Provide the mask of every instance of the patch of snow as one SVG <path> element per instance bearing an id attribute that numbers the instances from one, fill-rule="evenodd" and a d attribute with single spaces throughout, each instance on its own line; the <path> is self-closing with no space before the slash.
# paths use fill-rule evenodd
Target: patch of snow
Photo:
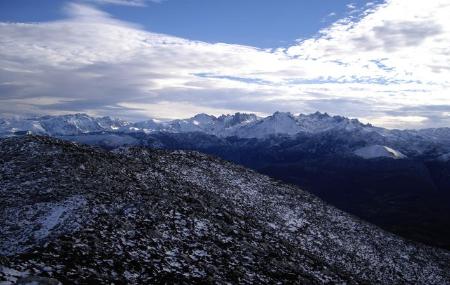
<path id="1" fill-rule="evenodd" d="M 386 146 L 378 145 L 371 145 L 369 146 L 363 147 L 358 149 L 354 151 L 354 154 L 365 159 L 383 158 L 402 159 L 406 158 L 406 156 L 400 152 Z"/>
<path id="2" fill-rule="evenodd" d="M 50 234 L 50 231 L 63 219 L 61 219 L 64 213 L 68 210 L 65 205 L 60 205 L 62 206 L 56 206 L 52 208 L 51 209 L 47 215 L 41 222 L 41 227 L 38 231 L 34 232 L 34 237 L 39 240 L 40 240 L 46 237 Z"/>
<path id="3" fill-rule="evenodd" d="M 0 233 L 3 237 L 3 241 L 0 245 L 0 255 L 10 255 L 20 253 L 26 251 L 32 243 L 44 241 L 54 232 L 71 232 L 75 230 L 79 227 L 79 221 L 76 214 L 77 210 L 86 204 L 86 200 L 80 196 L 74 196 L 57 203 L 38 203 L 29 206 L 13 207 L 5 209 L 10 218 L 8 221 L 0 221 Z"/>

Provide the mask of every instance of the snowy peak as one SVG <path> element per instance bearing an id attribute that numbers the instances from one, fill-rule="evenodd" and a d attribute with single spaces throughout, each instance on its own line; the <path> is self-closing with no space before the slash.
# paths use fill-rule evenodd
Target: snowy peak
<path id="1" fill-rule="evenodd" d="M 0 136 L 8 136 L 14 133 L 19 132 L 31 132 L 37 134 L 45 134 L 45 129 L 41 126 L 40 122 L 34 119 L 25 119 L 11 118 L 7 119 L 0 119 Z"/>
<path id="2" fill-rule="evenodd" d="M 140 123 L 136 123 L 130 126 L 136 130 L 141 130 L 146 127 L 149 130 L 176 133 L 197 132 L 201 132 L 218 136 L 228 136 L 234 134 L 235 129 L 255 121 L 258 119 L 254 114 L 237 113 L 233 115 L 222 115 L 218 117 L 201 113 L 187 119 L 179 119 L 171 121 L 161 122 L 159 123 L 153 120 L 146 121 L 146 124 Z"/>
<path id="3" fill-rule="evenodd" d="M 289 134 L 296 133 L 298 129 L 298 125 L 295 116 L 288 112 L 275 112 L 273 115 L 266 118 L 262 120 L 263 125 L 264 124 L 275 133 L 284 133 Z"/>
<path id="4" fill-rule="evenodd" d="M 317 112 L 312 114 L 300 114 L 297 116 L 287 112 L 275 112 L 274 114 L 265 118 L 258 120 L 251 124 L 237 131 L 236 135 L 240 137 L 253 138 L 261 138 L 266 136 L 279 134 L 292 135 L 302 132 L 307 133 L 319 133 L 334 130 L 344 130 L 348 131 L 359 130 L 375 130 L 371 125 L 364 125 L 356 119 L 350 119 L 339 116 L 331 116 L 326 113 Z"/>
<path id="5" fill-rule="evenodd" d="M 218 117 L 202 113 L 198 114 L 191 118 L 186 120 L 200 127 L 210 127 L 214 126 L 214 129 L 220 130 L 222 129 L 236 126 L 249 123 L 257 120 L 258 119 L 255 114 L 236 113 L 233 115 L 222 115 Z"/>
<path id="6" fill-rule="evenodd" d="M 291 135 L 295 134 L 299 132 L 299 128 L 295 118 L 291 113 L 276 112 L 272 115 L 254 122 L 237 129 L 235 135 L 239 137 L 250 138 L 260 138 L 272 135 L 283 134 Z"/>
<path id="7" fill-rule="evenodd" d="M 191 120 L 194 120 L 200 123 L 210 123 L 218 119 L 214 116 L 203 113 L 200 113 L 191 118 Z"/>
<path id="8" fill-rule="evenodd" d="M 75 114 L 54 116 L 47 116 L 23 119 L 12 118 L 10 119 L 2 119 L 0 122 L 0 135 L 4 136 L 10 134 L 27 131 L 36 134 L 61 135 L 75 135 L 87 133 L 106 131 L 117 131 L 130 123 L 117 119 L 113 119 L 109 117 L 100 117 L 98 118 L 92 117 L 86 114 L 79 113 Z"/>
<path id="9" fill-rule="evenodd" d="M 350 119 L 345 117 L 339 116 L 331 116 L 326 113 L 315 112 L 317 113 L 309 114 L 310 115 L 301 114 L 297 117 L 297 121 L 302 131 L 312 133 L 317 133 L 327 131 L 334 129 L 345 130 L 349 131 L 358 129 L 371 128 L 371 125 L 365 125 L 360 122 L 356 119 Z"/>
<path id="10" fill-rule="evenodd" d="M 47 134 L 54 135 L 73 135 L 96 132 L 107 131 L 115 131 L 120 129 L 129 124 L 124 121 L 117 119 L 113 119 L 109 117 L 102 117 L 98 118 L 92 117 L 86 114 L 79 113 L 71 115 L 51 116 L 45 116 L 37 119 L 37 120 L 46 132 Z"/>
<path id="11" fill-rule="evenodd" d="M 188 125 L 190 124 L 192 129 L 200 131 L 203 130 L 207 132 L 210 131 L 214 131 L 218 127 L 217 125 L 218 121 L 216 117 L 215 116 L 211 116 L 204 113 L 200 113 L 202 114 L 198 114 L 191 118 L 186 120 L 180 120 L 186 123 Z"/>
<path id="12" fill-rule="evenodd" d="M 354 151 L 354 154 L 365 159 L 383 158 L 402 159 L 406 158 L 406 156 L 400 152 L 386 146 L 378 145 L 372 145 L 361 148 L 360 148 Z"/>
<path id="13" fill-rule="evenodd" d="M 62 135 L 73 135 L 85 133 L 102 131 L 103 129 L 99 123 L 94 118 L 89 116 L 85 114 L 76 114 L 74 115 L 66 115 L 51 117 L 45 117 L 39 120 L 41 124 L 46 131 L 51 134 Z"/>
<path id="14" fill-rule="evenodd" d="M 97 122 L 100 127 L 106 130 L 115 131 L 120 129 L 126 126 L 130 125 L 130 123 L 126 121 L 115 118 L 112 118 L 108 116 L 106 116 L 97 119 Z"/>
<path id="15" fill-rule="evenodd" d="M 239 125 L 243 125 L 248 124 L 254 122 L 258 120 L 258 118 L 255 114 L 251 114 L 241 113 L 238 112 L 233 115 L 221 115 L 217 120 L 222 121 L 225 128 L 233 127 Z"/>

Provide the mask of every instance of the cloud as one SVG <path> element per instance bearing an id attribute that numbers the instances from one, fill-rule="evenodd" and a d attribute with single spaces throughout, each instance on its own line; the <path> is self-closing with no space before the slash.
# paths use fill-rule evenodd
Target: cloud
<path id="1" fill-rule="evenodd" d="M 361 117 L 388 127 L 449 126 L 449 120 L 442 110 L 432 106 L 450 106 L 449 94 L 450 78 L 450 23 L 448 17 L 450 6 L 443 1 L 414 1 L 393 0 L 371 5 L 359 16 L 340 19 L 310 39 L 302 40 L 293 46 L 268 49 L 221 43 L 210 43 L 191 40 L 146 31 L 137 25 L 121 21 L 90 5 L 71 3 L 66 8 L 67 18 L 58 21 L 38 23 L 0 23 L 0 112 L 30 114 L 85 112 L 95 115 L 117 115 L 131 119 L 150 117 L 171 118 L 189 116 L 199 112 L 218 113 L 241 111 L 269 114 L 274 111 L 312 112 L 317 110 L 354 117 Z M 420 116 L 423 120 L 411 120 Z"/>
<path id="2" fill-rule="evenodd" d="M 372 124 L 386 126 L 384 127 L 394 129 L 403 128 L 409 128 L 426 127 L 426 123 L 430 118 L 419 116 L 378 116 L 380 117 L 363 118 L 362 121 L 365 122 L 369 122 Z"/>
<path id="3" fill-rule="evenodd" d="M 126 6 L 139 7 L 143 7 L 147 6 L 149 2 L 158 3 L 160 3 L 165 0 L 84 0 L 86 1 L 97 4 L 106 5 L 115 5 Z"/>
<path id="4" fill-rule="evenodd" d="M 441 33 L 442 29 L 437 23 L 430 21 L 415 22 L 411 21 L 398 22 L 386 21 L 382 25 L 373 27 L 373 35 L 371 36 L 363 35 L 365 36 L 357 37 L 352 39 L 355 43 L 356 46 L 369 51 L 372 50 L 383 49 L 388 52 L 398 50 L 396 49 L 407 47 L 415 47 L 423 43 L 427 38 L 432 37 Z"/>

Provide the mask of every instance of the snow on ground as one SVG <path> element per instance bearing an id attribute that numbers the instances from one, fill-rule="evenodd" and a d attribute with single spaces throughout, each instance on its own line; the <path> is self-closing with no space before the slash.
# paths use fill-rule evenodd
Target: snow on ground
<path id="1" fill-rule="evenodd" d="M 384 158 L 402 159 L 407 157 L 405 155 L 398 151 L 393 149 L 386 146 L 378 145 L 371 145 L 361 148 L 360 148 L 354 151 L 354 154 L 365 159 Z"/>
<path id="2" fill-rule="evenodd" d="M 0 265 L 21 272 L 28 270 L 37 274 L 58 279 L 63 283 L 128 284 L 193 283 L 288 284 L 450 284 L 450 252 L 406 241 L 334 208 L 299 188 L 281 183 L 237 165 L 196 152 L 155 150 L 138 148 L 124 148 L 113 153 L 44 137 L 27 136 L 0 140 L 0 175 L 4 178 L 0 188 L 0 194 L 7 198 L 0 201 Z M 0 281 L 12 275 L 0 272 Z"/>
<path id="3" fill-rule="evenodd" d="M 86 202 L 84 198 L 80 196 L 75 196 L 56 203 L 37 203 L 30 205 L 15 207 L 9 207 L 4 210 L 9 219 L 0 221 L 0 233 L 3 237 L 0 247 L 0 255 L 10 255 L 23 252 L 30 248 L 33 244 L 39 243 L 44 240 L 53 233 L 62 232 L 70 232 L 76 230 L 78 226 L 76 211 L 84 206 Z"/>

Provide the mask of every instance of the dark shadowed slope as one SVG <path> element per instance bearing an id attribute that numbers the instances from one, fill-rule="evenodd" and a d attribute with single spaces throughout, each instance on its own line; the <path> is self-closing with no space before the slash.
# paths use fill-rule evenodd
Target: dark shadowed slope
<path id="1" fill-rule="evenodd" d="M 26 275 L 51 276 L 65 283 L 133 283 L 146 284 L 178 281 L 216 283 L 325 283 L 330 282 L 356 284 L 450 284 L 450 252 L 407 242 L 402 239 L 329 206 L 313 196 L 295 187 L 282 184 L 252 171 L 212 157 L 194 152 L 172 151 L 158 151 L 140 148 L 122 149 L 114 153 L 44 137 L 26 136 L 0 140 L 0 280 L 14 280 Z"/>

